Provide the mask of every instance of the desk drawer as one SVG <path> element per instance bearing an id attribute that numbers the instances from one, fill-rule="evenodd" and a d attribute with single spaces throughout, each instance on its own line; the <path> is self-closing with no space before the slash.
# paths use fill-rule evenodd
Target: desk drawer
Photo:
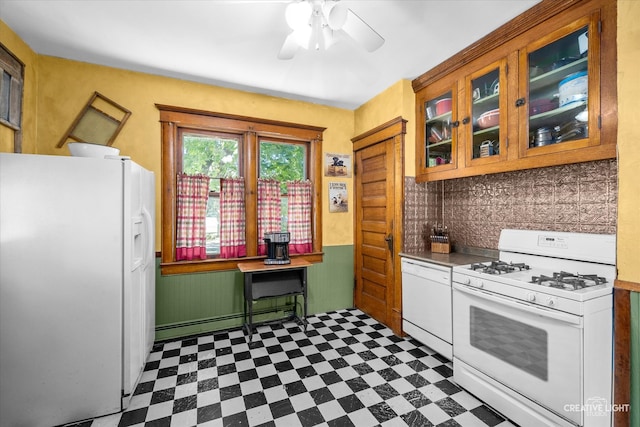
<path id="1" fill-rule="evenodd" d="M 256 300 L 262 298 L 269 298 L 278 296 L 282 296 L 298 294 L 303 294 L 304 269 L 296 270 L 288 270 L 270 271 L 266 273 L 258 272 L 251 273 L 253 285 L 251 291 L 251 299 Z"/>

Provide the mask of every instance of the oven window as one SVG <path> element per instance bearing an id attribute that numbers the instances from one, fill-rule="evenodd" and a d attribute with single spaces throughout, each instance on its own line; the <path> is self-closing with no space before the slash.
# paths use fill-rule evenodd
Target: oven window
<path id="1" fill-rule="evenodd" d="M 470 306 L 470 338 L 472 346 L 491 355 L 540 379 L 547 381 L 548 377 L 548 339 L 546 331 L 526 324 L 513 319 L 490 312 L 477 307 Z"/>

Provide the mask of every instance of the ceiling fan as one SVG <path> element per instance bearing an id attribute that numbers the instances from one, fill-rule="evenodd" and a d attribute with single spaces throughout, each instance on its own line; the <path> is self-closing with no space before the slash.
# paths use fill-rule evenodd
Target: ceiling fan
<path id="1" fill-rule="evenodd" d="M 382 46 L 385 40 L 369 25 L 343 3 L 338 0 L 295 0 L 287 5 L 285 12 L 286 21 L 292 31 L 286 38 L 278 54 L 278 58 L 285 60 L 293 58 L 299 48 L 320 50 L 328 48 L 339 40 L 341 35 L 345 34 L 361 44 L 367 51 L 372 52 Z"/>

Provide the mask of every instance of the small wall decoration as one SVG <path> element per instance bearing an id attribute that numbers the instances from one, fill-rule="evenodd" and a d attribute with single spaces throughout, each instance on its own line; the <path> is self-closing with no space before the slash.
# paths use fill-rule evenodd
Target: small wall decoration
<path id="1" fill-rule="evenodd" d="M 325 176 L 338 177 L 351 177 L 352 173 L 351 159 L 351 155 L 343 154 L 325 153 Z"/>
<path id="2" fill-rule="evenodd" d="M 109 146 L 112 145 L 116 137 L 132 113 L 125 108 L 97 92 L 94 92 L 86 105 L 76 118 L 56 147 L 60 148 L 69 140 L 77 142 L 86 142 Z"/>
<path id="3" fill-rule="evenodd" d="M 329 213 L 344 212 L 348 212 L 348 198 L 347 187 L 346 183 L 338 182 L 329 182 Z"/>

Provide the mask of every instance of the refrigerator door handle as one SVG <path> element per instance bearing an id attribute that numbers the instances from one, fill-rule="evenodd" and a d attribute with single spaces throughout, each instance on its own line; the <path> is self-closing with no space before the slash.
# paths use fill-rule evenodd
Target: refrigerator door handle
<path id="1" fill-rule="evenodd" d="M 150 266 L 154 249 L 152 246 L 154 239 L 152 238 L 154 230 L 152 229 L 153 221 L 149 212 L 146 207 L 142 207 L 142 215 L 145 226 L 146 231 L 145 236 L 145 253 L 143 256 L 143 269 L 146 270 Z"/>

